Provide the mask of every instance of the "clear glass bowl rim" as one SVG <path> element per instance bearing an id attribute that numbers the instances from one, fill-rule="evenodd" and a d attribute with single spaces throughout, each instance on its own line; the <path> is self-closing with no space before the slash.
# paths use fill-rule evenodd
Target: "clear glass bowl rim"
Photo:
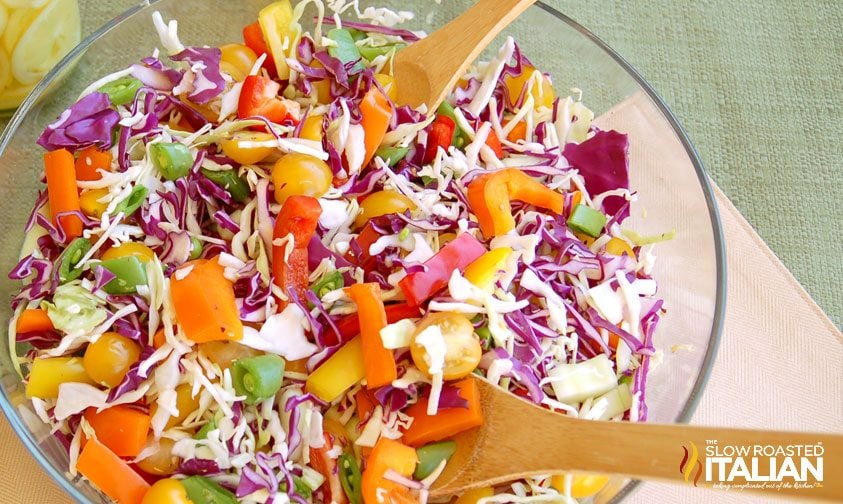
<path id="1" fill-rule="evenodd" d="M 644 77 L 618 53 L 596 35 L 573 19 L 540 0 L 534 5 L 573 28 L 601 49 L 626 71 L 654 103 L 671 126 L 691 160 L 708 208 L 714 242 L 716 266 L 716 288 L 715 307 L 710 335 L 701 368 L 687 401 L 674 421 L 678 423 L 687 423 L 698 406 L 700 398 L 710 376 L 720 344 L 725 313 L 727 277 L 724 236 L 718 208 L 712 187 L 700 157 L 685 131 L 669 107 Z M 85 52 L 91 44 L 113 28 L 143 9 L 158 2 L 160 0 L 146 0 L 121 13 L 86 37 L 59 62 L 30 93 L 17 110 L 0 137 L 0 157 L 5 151 L 10 139 L 34 103 L 49 86 L 74 60 Z M 43 469 L 68 495 L 81 504 L 89 503 L 67 476 L 52 466 L 46 459 L 28 428 L 24 425 L 6 394 L 4 389 L 0 388 L 0 407 L 18 437 Z M 636 480 L 628 483 L 611 500 L 615 503 L 620 502 L 632 492 L 640 482 Z"/>

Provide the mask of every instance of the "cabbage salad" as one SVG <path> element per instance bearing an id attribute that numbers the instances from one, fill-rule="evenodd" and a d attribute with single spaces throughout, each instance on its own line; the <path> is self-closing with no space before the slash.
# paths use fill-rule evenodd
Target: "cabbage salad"
<path id="1" fill-rule="evenodd" d="M 578 93 L 564 97 L 509 37 L 492 60 L 475 64 L 436 111 L 399 106 L 390 64 L 395 54 L 425 35 L 396 26 L 413 14 L 346 4 L 280 0 L 262 9 L 239 41 L 216 47 L 182 45 L 175 21 L 152 16 L 161 44 L 150 56 L 91 84 L 41 135 L 46 187 L 39 193 L 27 224 L 23 256 L 9 276 L 22 282 L 9 332 L 10 353 L 24 381 L 34 423 L 43 423 L 68 452 L 70 478 L 84 478 L 117 503 L 424 503 L 464 433 L 484 423 L 475 380 L 479 377 L 561 414 L 593 420 L 646 421 L 646 378 L 654 351 L 653 333 L 663 311 L 654 280 L 652 246 L 621 226 L 636 195 L 629 188 L 626 134 L 596 128 Z M 568 474 L 533 478 L 461 495 L 457 503 L 571 501 L 592 496 L 607 483 L 607 476 Z M 351 7 L 364 22 L 346 21 L 339 14 Z M 306 4 L 318 6 L 319 17 L 303 19 Z"/>

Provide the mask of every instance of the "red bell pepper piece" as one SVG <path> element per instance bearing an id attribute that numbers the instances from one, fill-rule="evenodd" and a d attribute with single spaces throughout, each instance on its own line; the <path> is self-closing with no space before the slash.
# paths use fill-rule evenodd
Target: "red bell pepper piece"
<path id="1" fill-rule="evenodd" d="M 502 145 L 499 138 L 497 136 L 494 131 L 490 131 L 486 139 L 485 144 L 493 150 L 498 159 L 502 159 L 504 154 Z"/>
<path id="2" fill-rule="evenodd" d="M 463 233 L 440 249 L 438 253 L 424 263 L 425 270 L 409 274 L 398 283 L 410 305 L 417 306 L 431 297 L 447 285 L 453 271 L 458 269 L 462 271 L 472 262 L 486 252 L 485 246 L 470 234 Z"/>
<path id="3" fill-rule="evenodd" d="M 423 160 L 423 163 L 429 163 L 434 160 L 439 147 L 441 147 L 446 150 L 450 146 L 456 126 L 454 121 L 449 117 L 442 115 L 437 115 L 428 134 L 427 143 Z"/>
<path id="4" fill-rule="evenodd" d="M 309 196 L 291 196 L 284 203 L 276 219 L 273 235 L 273 241 L 292 235 L 294 243 L 286 261 L 287 250 L 291 244 L 287 242 L 280 246 L 273 244 L 272 251 L 272 264 L 274 283 L 288 294 L 293 291 L 297 294 L 299 299 L 304 303 L 309 274 L 307 249 L 311 238 L 317 227 L 318 219 L 321 214 L 321 207 L 317 199 Z"/>
<path id="5" fill-rule="evenodd" d="M 245 45 L 251 49 L 259 56 L 266 54 L 262 67 L 267 70 L 270 76 L 277 76 L 277 72 L 274 61 L 264 40 L 262 30 L 258 21 L 244 27 L 242 32 Z"/>
<path id="6" fill-rule="evenodd" d="M 285 103 L 277 97 L 282 85 L 267 77 L 256 75 L 250 75 L 244 80 L 238 103 L 238 118 L 243 119 L 256 116 L 262 116 L 274 123 L 280 123 L 285 120 L 290 120 L 298 124 L 299 118 L 295 115 L 290 113 Z"/>
<path id="7" fill-rule="evenodd" d="M 371 223 L 367 223 L 356 238 L 356 242 L 360 246 L 361 252 L 356 254 L 350 250 L 346 254 L 345 258 L 359 266 L 366 272 L 371 271 L 375 265 L 375 259 L 368 252 L 370 247 L 381 235 L 375 229 Z"/>
<path id="8" fill-rule="evenodd" d="M 337 340 L 331 341 L 331 335 L 337 336 L 335 332 L 326 333 L 327 345 L 334 345 L 340 342 L 345 342 L 360 333 L 360 327 L 359 318 L 355 313 L 344 317 L 337 321 L 335 325 L 340 334 Z M 421 317 L 419 306 L 412 306 L 406 303 L 386 305 L 385 308 L 387 323 L 391 324 L 404 319 Z"/>

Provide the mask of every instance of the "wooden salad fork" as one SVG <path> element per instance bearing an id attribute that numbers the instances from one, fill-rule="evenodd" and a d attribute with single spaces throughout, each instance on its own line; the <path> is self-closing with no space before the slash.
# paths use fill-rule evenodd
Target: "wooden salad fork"
<path id="1" fill-rule="evenodd" d="M 456 495 L 472 489 L 500 484 L 526 477 L 571 472 L 587 472 L 618 475 L 640 480 L 656 480 L 703 487 L 716 487 L 720 463 L 712 463 L 714 481 L 706 481 L 708 454 L 728 455 L 731 447 L 749 446 L 750 454 L 756 445 L 767 451 L 779 446 L 808 446 L 821 455 L 807 457 L 815 465 L 822 464 L 824 482 L 811 488 L 798 488 L 802 485 L 779 485 L 774 481 L 748 490 L 791 499 L 799 498 L 843 502 L 843 435 L 823 433 L 783 432 L 702 426 L 580 420 L 544 409 L 516 396 L 480 378 L 476 378 L 485 425 L 456 436 L 457 450 L 431 489 L 431 498 Z M 761 455 L 758 461 L 758 475 L 770 474 L 770 459 Z M 798 455 L 791 458 L 799 472 L 802 462 Z M 778 457 L 777 467 L 783 467 L 785 457 Z M 727 475 L 732 467 L 729 463 L 723 467 Z M 751 457 L 745 457 L 747 464 L 751 467 Z M 812 486 L 810 471 L 807 486 Z M 744 482 L 738 478 L 733 485 Z"/>
<path id="2" fill-rule="evenodd" d="M 428 111 L 435 110 L 457 83 L 458 79 L 496 36 L 536 0 L 479 0 L 476 4 L 438 30 L 423 39 L 412 44 L 395 55 L 393 66 L 398 96 L 397 104 L 415 107 L 426 103 Z"/>

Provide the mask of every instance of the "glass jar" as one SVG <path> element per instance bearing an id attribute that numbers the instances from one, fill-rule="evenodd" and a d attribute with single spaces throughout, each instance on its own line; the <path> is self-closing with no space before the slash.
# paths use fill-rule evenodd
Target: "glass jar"
<path id="1" fill-rule="evenodd" d="M 80 41 L 80 20 L 78 0 L 0 0 L 0 112 L 9 112 L 18 106 L 32 89 L 50 69 Z"/>

